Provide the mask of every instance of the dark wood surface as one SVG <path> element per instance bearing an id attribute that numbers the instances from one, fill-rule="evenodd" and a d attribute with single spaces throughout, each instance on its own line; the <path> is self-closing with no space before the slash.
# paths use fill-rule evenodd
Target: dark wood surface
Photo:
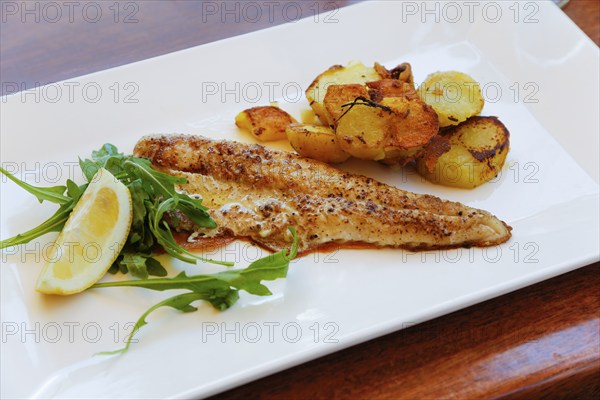
<path id="1" fill-rule="evenodd" d="M 168 53 L 296 20 L 298 15 L 310 17 L 318 10 L 331 10 L 332 6 L 340 7 L 357 2 L 357 0 L 330 1 L 324 0 L 299 1 L 277 0 L 270 7 L 268 2 L 253 2 L 257 4 L 268 4 L 261 9 L 262 18 L 255 18 L 251 8 L 243 8 L 243 2 L 235 1 L 221 8 L 223 1 L 168 0 L 122 1 L 117 8 L 114 1 L 76 1 L 77 6 L 60 8 L 61 18 L 54 22 L 58 15 L 52 7 L 39 6 L 39 12 L 27 14 L 21 1 L 0 0 L 4 3 L 16 4 L 15 8 L 6 4 L 0 8 L 3 13 L 0 26 L 0 82 L 17 82 L 24 89 L 63 80 Z M 1 85 L 0 95 L 6 94 L 6 85 Z M 30 4 L 27 10 L 35 10 L 35 6 Z M 37 0 L 29 3 L 44 3 Z"/>
<path id="2" fill-rule="evenodd" d="M 559 277 L 351 348 L 268 377 L 217 396 L 226 399 L 241 399 L 259 397 L 263 399 L 330 399 L 334 398 L 459 399 L 508 397 L 528 399 L 538 399 L 545 395 L 554 398 L 593 398 L 593 394 L 600 394 L 600 322 L 598 316 L 600 305 L 598 290 L 600 282 L 600 266 L 596 264 Z"/>
<path id="3" fill-rule="evenodd" d="M 564 275 L 445 316 L 365 343 L 262 379 L 221 394 L 218 398 L 271 398 L 275 399 L 346 398 L 466 399 L 471 398 L 600 398 L 600 264 L 596 263 Z M 122 2 L 118 8 L 119 14 L 116 22 L 113 2 L 101 2 L 103 17 L 96 23 L 91 8 L 86 19 L 82 18 L 83 1 L 74 11 L 72 23 L 67 15 L 52 24 L 53 14 L 41 15 L 38 23 L 31 14 L 24 23 L 20 14 L 13 14 L 5 3 L 23 3 L 2 1 L 2 22 L 0 26 L 0 82 L 16 82 L 24 89 L 69 78 L 286 22 L 284 13 L 274 13 L 274 22 L 264 19 L 257 22 L 226 20 L 210 15 L 206 5 L 198 1 L 154 1 Z M 600 1 L 572 0 L 564 10 L 596 44 L 600 44 Z M 304 15 L 310 15 L 316 7 L 324 8 L 329 1 L 300 2 Z M 336 1 L 338 7 L 355 1 Z M 130 24 L 122 21 L 129 16 Z"/>

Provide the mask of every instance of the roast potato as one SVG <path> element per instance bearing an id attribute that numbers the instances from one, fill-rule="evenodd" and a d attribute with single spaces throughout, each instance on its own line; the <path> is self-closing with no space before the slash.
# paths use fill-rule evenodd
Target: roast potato
<path id="1" fill-rule="evenodd" d="M 390 70 L 388 70 L 380 64 L 375 63 L 375 68 L 378 73 L 382 76 L 382 79 L 391 79 L 400 81 L 409 84 L 414 90 L 414 79 L 411 65 L 405 62 L 397 66 Z"/>
<path id="2" fill-rule="evenodd" d="M 346 105 L 346 109 L 337 120 L 335 131 L 342 149 L 357 158 L 373 160 L 392 159 L 391 163 L 398 164 L 403 164 L 414 159 L 422 149 L 438 131 L 438 122 L 436 113 L 432 108 L 418 99 L 411 100 L 405 97 L 395 97 L 385 98 L 379 103 L 359 96 L 354 102 Z"/>
<path id="3" fill-rule="evenodd" d="M 389 117 L 388 124 L 388 136 L 384 146 L 384 156 L 382 162 L 389 165 L 404 165 L 416 159 L 428 143 L 438 132 L 438 120 L 435 111 L 429 106 L 417 98 L 411 100 L 405 97 L 391 97 L 382 99 L 380 104 L 390 109 L 394 113 Z"/>
<path id="4" fill-rule="evenodd" d="M 479 85 L 475 80 L 465 73 L 453 71 L 439 72 L 429 74 L 417 92 L 423 101 L 433 107 L 438 115 L 440 128 L 459 124 L 471 117 L 479 114 L 484 106 L 484 102 Z"/>
<path id="5" fill-rule="evenodd" d="M 326 113 L 327 123 L 330 127 L 335 128 L 337 121 L 346 110 L 348 106 L 344 107 L 344 105 L 351 103 L 360 97 L 365 98 L 369 95 L 365 86 L 361 84 L 345 84 L 341 85 L 331 85 L 327 88 L 327 92 L 324 101 L 324 105 L 327 112 Z"/>
<path id="6" fill-rule="evenodd" d="M 408 149 L 398 149 L 388 148 L 384 153 L 384 158 L 378 161 L 384 164 L 389 165 L 399 166 L 403 166 L 415 160 L 421 155 L 425 148 L 425 146 L 421 146 L 416 148 Z"/>
<path id="7" fill-rule="evenodd" d="M 372 67 L 368 67 L 361 63 L 355 62 L 345 67 L 340 65 L 336 65 L 331 67 L 327 70 L 316 77 L 306 91 L 306 97 L 311 107 L 322 122 L 328 126 L 330 119 L 325 108 L 324 101 L 329 85 L 352 84 L 360 84 L 381 79 L 383 77 Z"/>
<path id="8" fill-rule="evenodd" d="M 410 100 L 404 97 L 387 97 L 381 100 L 381 105 L 390 108 L 393 112 L 393 117 L 389 120 L 391 132 L 389 139 L 386 143 L 387 150 L 396 149 L 412 149 L 426 145 L 434 135 L 438 134 L 439 128 L 437 116 L 433 108 L 418 99 Z"/>
<path id="9" fill-rule="evenodd" d="M 504 165 L 509 148 L 509 130 L 495 117 L 472 117 L 465 122 L 445 130 L 442 134 L 431 141 L 417 161 L 418 172 L 431 182 L 448 186 L 464 188 L 473 188 L 494 178 Z"/>
<path id="10" fill-rule="evenodd" d="M 394 116 L 394 112 L 389 108 L 364 98 L 358 98 L 350 105 L 347 108 L 337 121 L 337 124 L 335 132 L 341 148 L 348 153 L 357 158 L 369 160 L 380 160 L 384 158 L 385 154 L 384 148 L 390 133 L 390 121 Z"/>
<path id="11" fill-rule="evenodd" d="M 297 121 L 286 112 L 275 106 L 262 106 L 251 108 L 243 111 L 238 114 L 235 119 L 236 125 L 240 128 L 246 130 L 251 133 L 254 137 L 260 141 L 270 141 L 286 139 L 286 127 L 292 123 Z"/>
<path id="12" fill-rule="evenodd" d="M 367 82 L 368 92 L 370 99 L 376 102 L 380 102 L 383 98 L 390 97 L 404 97 L 408 99 L 419 99 L 419 96 L 413 86 L 405 82 L 394 79 L 383 79 L 372 82 Z"/>
<path id="13" fill-rule="evenodd" d="M 286 134 L 290 144 L 301 156 L 314 159 L 328 163 L 340 163 L 348 159 L 350 155 L 342 150 L 337 141 L 336 135 L 330 127 L 305 124 L 299 124 L 295 123 L 289 125 L 286 130 Z"/>

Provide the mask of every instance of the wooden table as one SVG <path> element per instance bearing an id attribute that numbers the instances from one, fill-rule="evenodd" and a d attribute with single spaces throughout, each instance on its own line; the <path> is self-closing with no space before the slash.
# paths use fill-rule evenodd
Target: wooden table
<path id="1" fill-rule="evenodd" d="M 598 398 L 600 394 L 600 264 L 597 263 L 541 283 L 319 359 L 221 394 L 219 398 L 369 398 L 402 398 L 411 399 L 454 398 L 458 399 L 507 397 L 518 398 Z M 21 2 L 3 1 L 0 35 L 0 80 L 5 91 L 5 82 L 17 82 L 24 88 L 57 81 L 166 53 L 284 22 L 277 12 L 273 23 L 266 20 L 255 23 L 213 20 L 199 23 L 207 8 L 221 2 L 167 1 L 122 2 L 116 8 L 113 2 L 103 2 L 104 17 L 97 22 L 91 22 L 95 17 L 91 7 L 85 21 L 80 14 L 86 2 L 78 2 L 73 11 L 73 23 L 66 12 L 57 22 L 51 9 L 40 10 L 40 22 L 35 22 L 36 15 L 29 15 L 25 23 L 6 3 L 21 6 Z M 600 1 L 571 0 L 564 10 L 596 43 L 600 43 Z M 328 1 L 301 2 L 304 14 L 328 7 Z M 337 1 L 339 7 L 354 1 Z"/>

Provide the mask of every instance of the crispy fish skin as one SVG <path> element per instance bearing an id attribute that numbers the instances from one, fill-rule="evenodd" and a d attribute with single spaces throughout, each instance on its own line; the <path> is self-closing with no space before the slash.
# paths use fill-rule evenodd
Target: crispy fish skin
<path id="1" fill-rule="evenodd" d="M 286 152 L 268 149 L 259 145 L 251 145 L 230 141 L 218 141 L 199 136 L 175 135 L 148 135 L 139 140 L 134 149 L 135 156 L 148 158 L 156 168 L 173 175 L 184 176 L 189 181 L 179 188 L 191 195 L 198 194 L 220 228 L 214 229 L 197 228 L 188 222 L 180 225 L 180 229 L 197 232 L 194 236 L 208 237 L 225 236 L 244 237 L 273 250 L 287 248 L 291 239 L 287 226 L 296 226 L 301 251 L 311 250 L 328 243 L 364 243 L 379 247 L 394 247 L 416 250 L 495 245 L 507 241 L 511 236 L 511 227 L 486 211 L 475 209 L 456 202 L 445 201 L 434 196 L 411 193 L 366 177 L 342 171 L 323 163 Z"/>

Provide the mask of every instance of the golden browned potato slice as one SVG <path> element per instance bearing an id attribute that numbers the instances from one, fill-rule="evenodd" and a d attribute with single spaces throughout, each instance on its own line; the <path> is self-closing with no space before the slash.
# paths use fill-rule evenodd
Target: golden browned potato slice
<path id="1" fill-rule="evenodd" d="M 292 123 L 297 121 L 286 112 L 275 106 L 261 106 L 251 108 L 243 111 L 238 114 L 235 119 L 236 125 L 240 128 L 246 130 L 251 133 L 254 137 L 260 141 L 271 141 L 285 139 L 286 135 L 286 127 Z"/>
<path id="2" fill-rule="evenodd" d="M 433 171 L 437 162 L 439 157 L 450 150 L 451 146 L 449 140 L 445 137 L 439 134 L 431 139 L 429 143 L 425 146 L 418 156 L 420 162 L 425 164 L 422 166 L 428 170 Z"/>
<path id="3" fill-rule="evenodd" d="M 292 124 L 287 127 L 286 132 L 287 137 L 291 145 L 301 156 L 314 159 L 328 163 L 340 163 L 348 159 L 350 155 L 342 150 L 338 143 L 334 132 L 330 127 L 304 124 Z"/>
<path id="4" fill-rule="evenodd" d="M 391 74 L 391 72 L 384 67 L 384 66 L 377 62 L 375 62 L 374 67 L 375 71 L 380 75 L 381 79 L 392 79 Z"/>
<path id="5" fill-rule="evenodd" d="M 373 160 L 381 160 L 389 157 L 392 164 L 403 164 L 414 159 L 422 149 L 438 131 L 438 119 L 434 110 L 419 99 L 410 100 L 405 97 L 397 97 L 383 98 L 380 104 L 360 97 L 350 104 L 337 120 L 336 133 L 340 145 L 345 151 L 358 158 Z"/>
<path id="6" fill-rule="evenodd" d="M 474 79 L 465 73 L 453 71 L 437 72 L 429 75 L 420 87 L 418 93 L 422 100 L 433 107 L 438 115 L 440 128 L 459 124 L 471 117 L 479 114 L 484 106 L 484 102 L 479 85 Z"/>
<path id="7" fill-rule="evenodd" d="M 360 84 L 346 84 L 342 85 L 332 85 L 328 87 L 326 95 L 324 99 L 324 106 L 327 111 L 328 125 L 335 128 L 338 118 L 344 113 L 348 106 L 344 107 L 343 106 L 353 102 L 358 98 L 368 99 L 368 92 L 364 85 Z"/>
<path id="8" fill-rule="evenodd" d="M 394 116 L 390 119 L 391 127 L 391 134 L 389 139 L 386 143 L 386 150 L 399 149 L 412 149 L 426 145 L 434 135 L 438 134 L 439 128 L 436 112 L 430 106 L 418 99 L 409 100 L 403 97 L 389 97 L 382 100 L 381 105 L 388 107 L 394 112 Z"/>
<path id="9" fill-rule="evenodd" d="M 417 160 L 417 165 L 419 173 L 431 182 L 449 186 L 464 188 L 473 188 L 494 178 L 504 165 L 509 148 L 509 130 L 495 117 L 472 117 L 466 121 L 443 132 L 441 138 L 432 140 L 425 150 L 422 157 Z"/>
<path id="10" fill-rule="evenodd" d="M 384 146 L 384 157 L 381 161 L 386 164 L 393 165 L 404 165 L 418 157 L 423 150 L 425 146 L 438 132 L 438 121 L 436 113 L 431 107 L 424 103 L 419 99 L 408 99 L 404 97 L 392 97 L 382 99 L 381 105 L 387 107 L 393 111 L 393 115 L 389 119 L 388 138 Z"/>
<path id="11" fill-rule="evenodd" d="M 390 131 L 390 121 L 394 116 L 394 112 L 389 108 L 374 102 L 357 99 L 342 115 L 337 121 L 336 134 L 341 148 L 348 153 L 357 158 L 369 160 L 380 160 L 384 158 L 385 154 L 384 148 L 389 137 Z"/>
<path id="12" fill-rule="evenodd" d="M 329 124 L 330 119 L 325 108 L 324 101 L 328 87 L 332 85 L 349 84 L 360 84 L 381 79 L 383 77 L 372 67 L 368 67 L 360 62 L 352 63 L 345 67 L 340 65 L 336 65 L 331 67 L 327 70 L 316 77 L 306 91 L 306 96 L 310 105 L 323 124 Z"/>
<path id="13" fill-rule="evenodd" d="M 421 146 L 416 148 L 410 149 L 394 149 L 385 151 L 384 158 L 380 162 L 387 165 L 394 165 L 403 166 L 416 159 L 421 155 L 424 150 L 425 146 Z"/>
<path id="14" fill-rule="evenodd" d="M 414 80 L 412 72 L 412 66 L 408 63 L 403 63 L 399 65 L 391 70 L 386 69 L 385 67 L 378 63 L 375 63 L 374 67 L 377 72 L 381 75 L 381 79 L 389 79 L 398 80 L 408 84 L 414 89 Z"/>
<path id="15" fill-rule="evenodd" d="M 390 78 L 398 80 L 410 84 L 414 89 L 414 79 L 411 65 L 408 63 L 403 63 L 389 71 L 390 73 Z"/>
<path id="16" fill-rule="evenodd" d="M 409 99 L 420 99 L 414 87 L 407 83 L 394 79 L 383 79 L 372 82 L 367 82 L 366 85 L 368 89 L 369 96 L 372 101 L 379 102 L 384 98 L 389 97 L 405 97 Z"/>

